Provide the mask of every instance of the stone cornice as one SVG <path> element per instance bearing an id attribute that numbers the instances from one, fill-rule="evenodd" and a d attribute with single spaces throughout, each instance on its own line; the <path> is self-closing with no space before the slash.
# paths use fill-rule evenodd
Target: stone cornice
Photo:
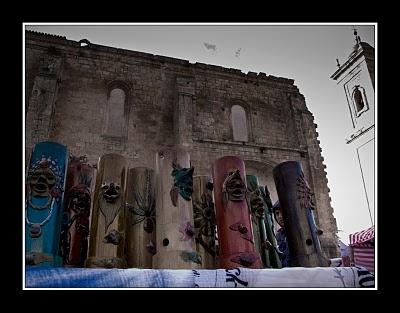
<path id="1" fill-rule="evenodd" d="M 100 45 L 91 43 L 84 47 L 80 47 L 80 41 L 67 40 L 65 36 L 54 35 L 27 30 L 25 39 L 33 41 L 38 40 L 42 42 L 48 42 L 49 46 L 52 43 L 60 44 L 64 46 L 67 53 L 79 53 L 79 51 L 86 51 L 117 55 L 129 57 L 133 57 L 142 59 L 150 63 L 154 63 L 158 65 L 167 63 L 170 65 L 176 65 L 180 67 L 190 68 L 196 72 L 203 72 L 205 71 L 211 74 L 222 75 L 232 78 L 238 78 L 242 81 L 256 85 L 260 83 L 272 83 L 283 88 L 290 88 L 295 90 L 299 90 L 294 84 L 294 80 L 286 78 L 267 75 L 263 72 L 257 73 L 249 71 L 246 75 L 241 70 L 232 68 L 226 68 L 219 66 L 197 62 L 195 63 L 191 63 L 187 60 L 141 52 L 130 50 Z M 33 42 L 28 43 L 33 45 Z"/>
<path id="2" fill-rule="evenodd" d="M 43 37 L 57 39 L 67 40 L 67 38 L 65 36 L 49 34 L 50 33 L 37 32 L 39 31 L 26 30 L 26 35 L 28 36 L 32 36 Z"/>
<path id="3" fill-rule="evenodd" d="M 340 66 L 330 78 L 336 80 L 353 64 L 363 56 L 370 59 L 373 58 L 374 54 L 374 48 L 369 45 L 369 44 L 362 42 L 358 45 L 358 46 L 357 50 L 353 51 L 346 62 Z"/>
<path id="4" fill-rule="evenodd" d="M 202 143 L 207 143 L 219 145 L 229 145 L 242 147 L 249 148 L 256 148 L 264 151 L 265 150 L 281 150 L 307 154 L 308 150 L 304 149 L 300 149 L 288 147 L 276 146 L 272 146 L 259 144 L 243 142 L 225 141 L 206 139 L 193 138 L 194 143 L 195 142 Z"/>

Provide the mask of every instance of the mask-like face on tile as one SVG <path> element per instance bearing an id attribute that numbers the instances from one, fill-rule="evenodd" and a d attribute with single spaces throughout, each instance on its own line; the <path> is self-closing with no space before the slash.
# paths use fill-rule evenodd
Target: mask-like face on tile
<path id="1" fill-rule="evenodd" d="M 224 190 L 228 195 L 228 200 L 233 201 L 241 201 L 245 199 L 246 191 L 246 186 L 241 177 L 240 174 L 239 170 L 235 170 L 235 171 L 229 173 L 229 174 L 225 180 L 224 185 Z"/>
<path id="2" fill-rule="evenodd" d="M 74 187 L 71 192 L 71 209 L 77 213 L 83 212 L 86 210 L 90 210 L 91 198 L 90 192 L 87 186 L 83 185 L 79 185 L 75 187 Z"/>
<path id="3" fill-rule="evenodd" d="M 98 200 L 100 210 L 105 218 L 105 232 L 108 228 L 114 220 L 120 210 L 123 206 L 123 198 L 121 185 L 114 182 L 105 181 L 102 185 L 100 191 L 98 195 Z"/>
<path id="4" fill-rule="evenodd" d="M 50 191 L 55 185 L 57 180 L 55 175 L 49 167 L 45 166 L 41 166 L 34 170 L 28 178 L 29 183 L 32 194 L 32 196 L 39 197 L 50 197 Z"/>
<path id="5" fill-rule="evenodd" d="M 260 215 L 264 214 L 264 204 L 262 200 L 261 196 L 258 190 L 255 191 L 250 194 L 250 202 L 252 213 L 256 213 Z"/>
<path id="6" fill-rule="evenodd" d="M 102 188 L 102 193 L 103 197 L 107 203 L 114 203 L 120 196 L 120 192 L 121 190 L 120 185 L 119 185 L 115 183 L 112 182 L 108 183 L 104 183 L 101 188 Z"/>

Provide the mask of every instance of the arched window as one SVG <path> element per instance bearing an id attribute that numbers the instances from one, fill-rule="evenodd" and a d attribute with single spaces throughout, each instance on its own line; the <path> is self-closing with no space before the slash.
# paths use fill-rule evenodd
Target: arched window
<path id="1" fill-rule="evenodd" d="M 364 109 L 364 105 L 365 106 L 363 98 L 362 93 L 359 88 L 359 86 L 355 86 L 354 90 L 353 91 L 353 99 L 355 103 L 357 112 L 359 112 Z"/>
<path id="2" fill-rule="evenodd" d="M 112 136 L 119 137 L 123 135 L 123 131 L 125 122 L 125 118 L 124 113 L 126 94 L 125 96 L 125 91 L 119 88 L 115 88 L 110 91 L 107 107 L 107 115 L 106 126 L 105 131 L 107 135 Z"/>
<path id="3" fill-rule="evenodd" d="M 243 107 L 239 105 L 233 105 L 231 108 L 231 118 L 233 134 L 233 139 L 234 141 L 238 141 L 247 142 L 248 140 L 248 135 L 247 122 L 246 113 Z"/>

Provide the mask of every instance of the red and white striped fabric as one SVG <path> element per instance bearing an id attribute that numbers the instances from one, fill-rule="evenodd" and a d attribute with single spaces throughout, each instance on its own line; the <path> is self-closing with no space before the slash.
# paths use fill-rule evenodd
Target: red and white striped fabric
<path id="1" fill-rule="evenodd" d="M 365 230 L 358 232 L 349 235 L 350 243 L 349 245 L 351 246 L 358 245 L 358 246 L 363 244 L 365 243 L 369 243 L 374 242 L 375 235 L 375 231 L 374 226 L 373 226 Z M 368 245 L 369 244 L 365 245 L 368 246 Z"/>
<path id="2" fill-rule="evenodd" d="M 350 234 L 350 246 L 353 252 L 354 260 L 353 260 L 355 265 L 364 267 L 370 272 L 374 273 L 375 261 L 375 248 L 374 244 L 375 234 L 374 227 L 369 228 L 369 229 L 352 234 Z"/>
<path id="3" fill-rule="evenodd" d="M 365 267 L 369 272 L 374 273 L 375 269 L 375 250 L 373 244 L 371 247 L 363 246 L 361 247 L 357 246 L 353 246 L 354 264 L 357 266 Z"/>

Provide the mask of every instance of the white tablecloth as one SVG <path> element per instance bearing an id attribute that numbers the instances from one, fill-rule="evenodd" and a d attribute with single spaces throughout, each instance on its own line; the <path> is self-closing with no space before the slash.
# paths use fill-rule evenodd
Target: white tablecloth
<path id="1" fill-rule="evenodd" d="M 104 269 L 60 268 L 27 268 L 25 274 L 25 288 L 349 288 L 374 287 L 375 277 L 363 267 L 333 267 L 305 268 L 299 267 L 297 268 L 269 269 L 256 269 L 238 268 L 230 270 L 221 269 L 213 270 L 164 270 L 142 269 Z"/>

